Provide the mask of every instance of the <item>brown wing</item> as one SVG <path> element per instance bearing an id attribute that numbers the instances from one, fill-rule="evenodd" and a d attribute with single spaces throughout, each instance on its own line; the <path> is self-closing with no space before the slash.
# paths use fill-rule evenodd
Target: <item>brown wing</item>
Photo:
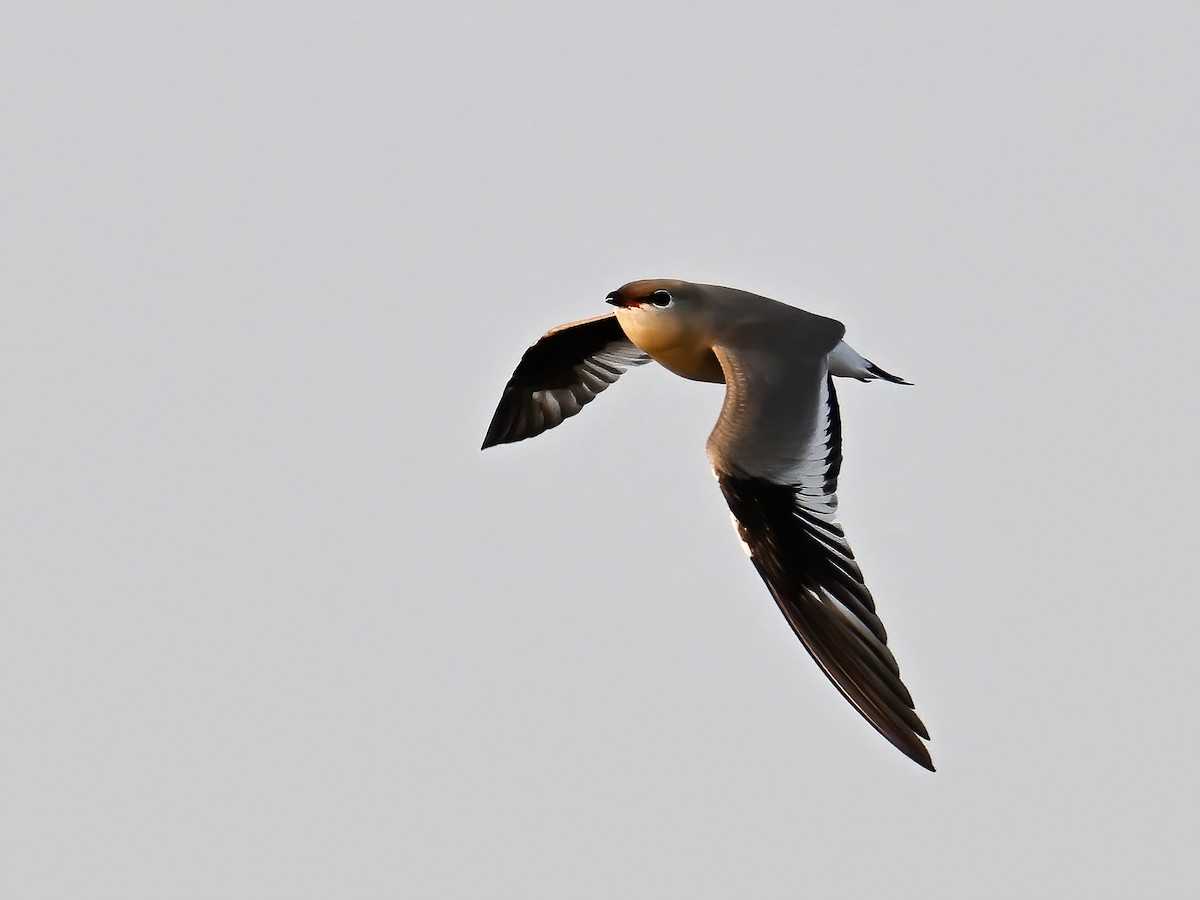
<path id="1" fill-rule="evenodd" d="M 480 449 L 533 437 L 558 425 L 565 419 L 576 414 L 629 368 L 649 362 L 651 358 L 629 341 L 613 313 L 561 326 L 550 331 L 526 351 L 506 386 Z"/>
<path id="2" fill-rule="evenodd" d="M 756 465 L 755 440 L 779 454 L 784 434 L 773 433 L 753 416 L 743 419 L 727 409 L 725 427 L 713 431 L 719 448 L 711 454 L 721 489 L 733 514 L 738 533 L 758 571 L 796 635 L 840 692 L 876 730 L 919 765 L 934 770 L 925 743 L 929 733 L 915 712 L 912 697 L 902 681 L 871 594 L 840 525 L 835 521 L 837 478 L 841 463 L 841 425 L 832 379 L 821 366 L 811 397 L 797 383 L 788 402 L 774 411 L 795 413 L 787 472 L 764 472 Z M 739 455 L 748 465 L 739 465 Z"/>

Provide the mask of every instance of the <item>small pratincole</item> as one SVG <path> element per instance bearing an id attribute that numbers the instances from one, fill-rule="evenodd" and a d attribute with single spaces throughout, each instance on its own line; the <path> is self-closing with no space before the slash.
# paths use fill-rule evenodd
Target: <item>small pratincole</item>
<path id="1" fill-rule="evenodd" d="M 553 328 L 525 353 L 506 386 L 483 443 L 483 448 L 533 437 L 573 416 L 631 367 L 654 361 L 686 379 L 726 384 L 724 405 L 707 443 L 708 458 L 730 509 L 739 539 L 796 635 L 843 696 L 889 741 L 918 764 L 932 771 L 927 731 L 901 678 L 873 599 L 836 516 L 836 488 L 841 459 L 841 426 L 832 376 L 909 384 L 866 360 L 843 341 L 843 323 L 737 289 L 656 278 L 629 283 L 607 296 L 616 312 Z"/>

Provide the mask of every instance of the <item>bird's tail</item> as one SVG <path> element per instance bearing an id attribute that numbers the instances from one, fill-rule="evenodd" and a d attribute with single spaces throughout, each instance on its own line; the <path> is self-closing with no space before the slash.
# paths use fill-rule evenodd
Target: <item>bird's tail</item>
<path id="1" fill-rule="evenodd" d="M 828 357 L 828 365 L 830 374 L 841 377 L 851 377 L 864 382 L 879 379 L 897 384 L 910 385 L 911 383 L 884 370 L 860 355 L 844 341 L 840 341 Z"/>

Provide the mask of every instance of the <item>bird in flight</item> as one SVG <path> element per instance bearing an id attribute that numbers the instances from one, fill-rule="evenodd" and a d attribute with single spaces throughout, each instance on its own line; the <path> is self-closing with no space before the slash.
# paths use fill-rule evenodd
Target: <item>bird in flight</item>
<path id="1" fill-rule="evenodd" d="M 859 355 L 843 340 L 844 324 L 758 295 L 732 288 L 664 279 L 634 281 L 607 295 L 614 312 L 553 328 L 526 351 L 503 392 L 483 443 L 483 449 L 536 436 L 573 416 L 632 367 L 654 361 L 686 379 L 726 384 L 724 402 L 706 450 L 742 545 L 797 637 L 839 691 L 878 732 L 919 765 L 934 770 L 926 745 L 929 735 L 902 680 L 871 594 L 836 516 L 836 489 L 841 460 L 841 425 L 832 376 L 908 384 Z"/>

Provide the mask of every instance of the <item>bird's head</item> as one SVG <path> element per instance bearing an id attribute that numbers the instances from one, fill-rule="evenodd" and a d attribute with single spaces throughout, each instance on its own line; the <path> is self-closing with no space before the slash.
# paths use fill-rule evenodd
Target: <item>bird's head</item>
<path id="1" fill-rule="evenodd" d="M 682 299 L 691 293 L 688 288 L 692 286 L 686 282 L 670 279 L 648 279 L 628 283 L 607 295 L 606 302 L 620 309 L 648 309 L 656 311 L 678 311 L 676 304 L 677 299 Z"/>
<path id="2" fill-rule="evenodd" d="M 606 302 L 616 307 L 619 321 L 631 340 L 651 354 L 676 347 L 687 346 L 700 340 L 706 328 L 705 304 L 700 285 L 673 279 L 650 279 L 631 282 L 608 294 Z"/>

